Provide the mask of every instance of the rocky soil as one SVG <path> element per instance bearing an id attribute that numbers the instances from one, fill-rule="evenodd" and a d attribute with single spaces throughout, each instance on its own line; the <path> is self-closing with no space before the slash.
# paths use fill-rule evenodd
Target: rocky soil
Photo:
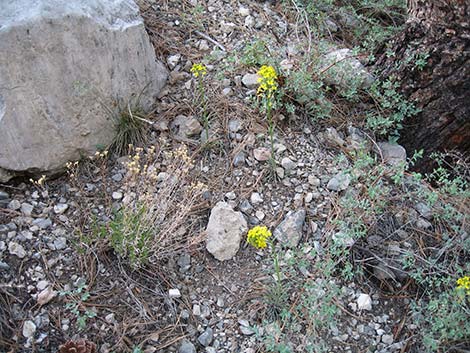
<path id="1" fill-rule="evenodd" d="M 85 338 L 96 343 L 100 352 L 208 352 L 264 352 L 260 337 L 275 328 L 263 324 L 269 310 L 264 301 L 265 285 L 271 280 L 268 269 L 272 265 L 269 251 L 252 249 L 244 241 L 246 231 L 256 225 L 268 225 L 280 244 L 302 253 L 311 263 L 315 262 L 314 252 L 322 252 L 339 196 L 354 188 L 348 175 L 343 172 L 351 166 L 347 159 L 339 158 L 342 152 L 370 142 L 369 137 L 350 122 L 335 127 L 315 124 L 300 117 L 277 116 L 275 148 L 278 165 L 273 175 L 268 169 L 269 149 L 266 120 L 251 104 L 256 95 L 256 79 L 252 70 L 233 61 L 234 55 L 254 39 L 265 38 L 277 43 L 272 49 L 285 53 L 285 60 L 295 62 L 297 47 L 305 44 L 305 37 L 296 31 L 296 24 L 281 11 L 280 5 L 271 2 L 223 0 L 191 1 L 166 0 L 141 4 L 157 52 L 170 69 L 170 78 L 156 105 L 149 143 L 173 147 L 183 143 L 189 147 L 195 160 L 193 176 L 208 186 L 187 230 L 187 245 L 170 259 L 136 271 L 105 243 L 87 243 L 78 231 L 93 217 L 101 221 L 110 216 L 110 209 L 120 205 L 126 197 L 124 159 L 111 156 L 108 161 L 82 169 L 79 175 L 32 183 L 25 180 L 0 186 L 0 286 L 1 326 L 0 352 L 54 352 L 68 339 Z M 332 299 L 340 309 L 334 320 L 336 325 L 324 333 L 329 352 L 405 352 L 410 336 L 401 334 L 417 329 L 402 316 L 409 299 L 385 295 L 374 283 L 353 283 L 337 283 L 340 290 Z M 205 132 L 193 107 L 195 84 L 189 71 L 196 62 L 204 62 L 208 69 L 206 84 L 212 114 L 209 137 L 216 144 L 204 149 Z M 388 161 L 404 160 L 403 150 L 383 144 L 381 155 Z M 292 341 L 293 351 L 307 352 L 309 348 L 302 336 L 304 328 L 300 327 L 298 337 Z M 311 267 L 298 265 L 297 278 L 315 281 L 315 272 Z M 414 219 L 424 229 L 429 226 L 425 209 L 412 210 Z M 288 267 L 289 250 L 281 260 L 281 267 Z M 343 23 L 331 23 L 332 27 L 341 27 Z M 85 317 L 82 327 L 77 317 Z"/>

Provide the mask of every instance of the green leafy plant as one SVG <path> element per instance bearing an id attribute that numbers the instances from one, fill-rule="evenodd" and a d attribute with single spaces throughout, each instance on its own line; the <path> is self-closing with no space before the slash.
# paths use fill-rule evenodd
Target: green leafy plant
<path id="1" fill-rule="evenodd" d="M 67 302 L 65 306 L 65 309 L 75 316 L 77 325 L 79 330 L 85 329 L 86 327 L 87 320 L 96 317 L 96 313 L 93 311 L 85 308 L 85 302 L 90 298 L 90 293 L 84 289 L 87 287 L 85 282 L 81 282 L 76 289 L 68 291 L 60 291 L 59 295 L 67 298 Z"/>

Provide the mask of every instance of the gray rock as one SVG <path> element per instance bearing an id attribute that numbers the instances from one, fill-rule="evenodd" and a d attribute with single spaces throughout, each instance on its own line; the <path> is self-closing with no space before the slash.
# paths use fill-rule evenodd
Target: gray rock
<path id="1" fill-rule="evenodd" d="M 190 137 L 199 134 L 203 129 L 201 125 L 197 119 L 191 116 L 178 115 L 173 121 L 172 125 L 178 129 L 178 135 L 182 137 Z"/>
<path id="2" fill-rule="evenodd" d="M 15 242 L 10 242 L 8 245 L 9 252 L 10 254 L 15 255 L 21 259 L 25 257 L 26 256 L 26 252 L 22 245 L 19 244 Z"/>
<path id="3" fill-rule="evenodd" d="M 184 340 L 179 348 L 178 353 L 195 353 L 197 352 L 195 346 L 190 342 L 186 340 Z"/>
<path id="4" fill-rule="evenodd" d="M 351 180 L 350 175 L 342 172 L 340 172 L 331 179 L 329 181 L 327 185 L 327 189 L 334 191 L 342 191 L 347 189 L 350 183 Z"/>
<path id="5" fill-rule="evenodd" d="M 242 78 L 242 82 L 244 86 L 250 89 L 256 88 L 258 85 L 258 80 L 259 76 L 255 73 L 256 74 L 250 73 L 246 73 Z"/>
<path id="6" fill-rule="evenodd" d="M 198 342 L 205 347 L 209 346 L 211 343 L 213 339 L 213 332 L 212 328 L 208 327 L 198 338 Z"/>
<path id="7" fill-rule="evenodd" d="M 24 321 L 22 333 L 25 338 L 29 338 L 33 337 L 36 331 L 36 326 L 34 322 L 30 320 Z"/>
<path id="8" fill-rule="evenodd" d="M 5 182 L 16 172 L 60 171 L 69 160 L 78 160 L 85 151 L 94 151 L 97 145 L 106 145 L 112 140 L 114 133 L 114 121 L 108 110 L 113 109 L 115 113 L 126 106 L 118 107 L 115 102 L 134 103 L 138 94 L 141 108 L 148 109 L 155 102 L 155 98 L 166 81 L 167 73 L 163 65 L 157 62 L 154 49 L 150 42 L 137 6 L 132 0 L 72 0 L 68 1 L 52 0 L 18 0 L 14 1 L 2 1 L 0 16 L 0 68 L 1 86 L 5 89 L 0 89 L 0 182 Z"/>
<path id="9" fill-rule="evenodd" d="M 247 222 L 241 213 L 234 211 L 230 205 L 225 202 L 219 202 L 212 210 L 206 230 L 207 233 L 206 248 L 215 258 L 221 261 L 228 260 L 234 257 L 239 249 L 240 243 L 242 238 L 247 231 Z"/>
<path id="10" fill-rule="evenodd" d="M 343 139 L 335 128 L 331 127 L 326 129 L 326 130 L 323 134 L 323 136 L 326 142 L 332 146 L 339 147 L 343 146 L 345 143 L 344 139 Z"/>
<path id="11" fill-rule="evenodd" d="M 181 273 L 182 272 L 185 272 L 189 270 L 191 266 L 191 257 L 189 254 L 185 253 L 186 254 L 183 254 L 178 258 L 177 263 L 180 268 Z"/>
<path id="12" fill-rule="evenodd" d="M 297 247 L 300 241 L 302 234 L 302 230 L 306 215 L 306 210 L 297 210 L 299 211 L 292 212 L 292 211 L 287 214 L 282 222 L 278 225 L 274 231 L 275 238 L 290 247 Z"/>
<path id="13" fill-rule="evenodd" d="M 60 237 L 56 239 L 55 239 L 53 243 L 55 250 L 62 250 L 66 248 L 67 246 L 67 239 L 64 237 Z"/>
<path id="14" fill-rule="evenodd" d="M 244 165 L 246 160 L 246 156 L 244 152 L 242 151 L 238 153 L 237 153 L 234 158 L 233 160 L 233 164 L 235 167 L 239 167 Z"/>
<path id="15" fill-rule="evenodd" d="M 32 223 L 32 224 L 37 226 L 41 229 L 46 229 L 52 226 L 52 221 L 48 218 L 36 218 Z"/>
<path id="16" fill-rule="evenodd" d="M 421 216 L 427 219 L 430 219 L 432 216 L 432 211 L 430 207 L 425 204 L 421 202 L 420 202 L 416 204 L 415 208 Z"/>
<path id="17" fill-rule="evenodd" d="M 11 200 L 8 205 L 8 208 L 12 210 L 17 210 L 21 208 L 21 203 L 17 200 Z"/>
<path id="18" fill-rule="evenodd" d="M 393 144 L 386 142 L 379 142 L 378 145 L 381 151 L 384 161 L 390 165 L 398 165 L 406 162 L 406 156 L 407 158 L 406 150 L 401 145 L 397 144 Z"/>
<path id="19" fill-rule="evenodd" d="M 390 345 L 393 344 L 394 340 L 394 339 L 393 335 L 389 335 L 387 334 L 388 335 L 383 335 L 381 339 L 383 343 Z"/>
<path id="20" fill-rule="evenodd" d="M 358 87 L 365 89 L 371 86 L 374 81 L 374 77 L 366 69 L 356 57 L 350 49 L 345 48 L 341 49 L 335 50 L 325 55 L 320 59 L 322 63 L 321 71 L 325 70 L 324 75 L 325 82 L 330 85 L 340 86 L 347 89 L 352 84 L 356 83 Z"/>
<path id="21" fill-rule="evenodd" d="M 281 165 L 284 169 L 288 171 L 291 170 L 295 169 L 297 165 L 296 163 L 292 161 L 289 157 L 284 157 L 281 161 Z"/>
<path id="22" fill-rule="evenodd" d="M 244 199 L 240 204 L 239 207 L 240 211 L 246 214 L 253 210 L 253 207 L 248 200 Z"/>
<path id="23" fill-rule="evenodd" d="M 9 195 L 8 193 L 4 191 L 0 191 L 0 200 L 5 200 L 9 199 Z"/>
<path id="24" fill-rule="evenodd" d="M 240 120 L 236 119 L 233 119 L 229 121 L 228 126 L 230 132 L 235 133 L 239 131 L 243 128 L 242 122 Z"/>
<path id="25" fill-rule="evenodd" d="M 21 206 L 21 211 L 25 216 L 30 217 L 34 208 L 34 206 L 28 203 L 22 203 Z"/>

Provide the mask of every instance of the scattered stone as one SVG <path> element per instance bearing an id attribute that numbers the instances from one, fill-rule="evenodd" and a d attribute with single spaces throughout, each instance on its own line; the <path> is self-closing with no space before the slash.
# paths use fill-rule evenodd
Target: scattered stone
<path id="1" fill-rule="evenodd" d="M 309 175 L 308 178 L 308 183 L 313 186 L 316 187 L 320 186 L 321 182 L 320 179 L 312 175 Z"/>
<path id="2" fill-rule="evenodd" d="M 261 195 L 257 192 L 253 192 L 255 193 L 252 193 L 250 199 L 251 203 L 257 205 L 255 204 L 260 204 L 264 202 L 264 200 Z"/>
<path id="3" fill-rule="evenodd" d="M 330 85 L 339 86 L 343 88 L 346 88 L 355 83 L 359 87 L 363 89 L 369 88 L 375 80 L 373 75 L 371 75 L 356 57 L 351 49 L 344 48 L 333 51 L 325 55 L 320 59 L 323 63 L 323 69 L 329 68 L 324 73 L 325 82 Z"/>
<path id="4" fill-rule="evenodd" d="M 213 332 L 212 328 L 208 327 L 198 338 L 198 342 L 205 347 L 209 346 L 211 343 L 213 339 Z"/>
<path id="5" fill-rule="evenodd" d="M 34 322 L 30 320 L 24 321 L 22 333 L 25 338 L 29 338 L 33 337 L 36 331 L 36 326 Z"/>
<path id="6" fill-rule="evenodd" d="M 323 135 L 323 136 L 327 143 L 331 145 L 331 146 L 340 147 L 344 145 L 345 143 L 344 139 L 343 139 L 335 128 L 331 127 L 329 129 L 328 127 Z"/>
<path id="7" fill-rule="evenodd" d="M 181 58 L 181 54 L 176 54 L 168 57 L 167 60 L 168 65 L 170 68 L 171 69 L 175 68 L 176 66 L 179 62 Z"/>
<path id="8" fill-rule="evenodd" d="M 169 290 L 169 297 L 172 298 L 180 298 L 181 296 L 180 290 L 176 288 L 174 288 Z"/>
<path id="9" fill-rule="evenodd" d="M 258 161 L 263 162 L 269 160 L 271 156 L 271 151 L 269 148 L 261 147 L 253 150 L 253 154 L 255 159 Z"/>
<path id="10" fill-rule="evenodd" d="M 360 310 L 365 310 L 369 311 L 372 310 L 372 301 L 371 297 L 367 294 L 363 293 L 361 293 L 357 299 L 356 304 L 357 302 L 357 308 Z"/>
<path id="11" fill-rule="evenodd" d="M 336 191 L 342 191 L 347 189 L 350 183 L 351 180 L 350 175 L 342 172 L 340 172 L 328 181 L 327 187 L 329 190 Z"/>
<path id="12" fill-rule="evenodd" d="M 114 192 L 112 194 L 112 198 L 115 200 L 121 200 L 123 197 L 123 193 L 119 191 Z"/>
<path id="13" fill-rule="evenodd" d="M 239 10 L 239 14 L 244 17 L 249 16 L 250 14 L 250 9 L 245 7 L 240 7 Z"/>
<path id="14" fill-rule="evenodd" d="M 54 213 L 59 215 L 65 213 L 69 207 L 68 204 L 62 203 L 60 203 L 54 206 Z"/>
<path id="15" fill-rule="evenodd" d="M 32 224 L 37 226 L 41 229 L 46 229 L 52 226 L 52 221 L 48 218 L 36 218 L 32 223 Z"/>
<path id="16" fill-rule="evenodd" d="M 8 205 L 7 207 L 12 210 L 17 210 L 21 208 L 21 203 L 17 200 L 11 200 Z"/>
<path id="17" fill-rule="evenodd" d="M 302 234 L 302 230 L 306 215 L 306 211 L 304 209 L 293 212 L 293 210 L 287 214 L 282 222 L 278 225 L 274 231 L 275 238 L 290 247 L 297 247 L 300 241 Z"/>
<path id="18" fill-rule="evenodd" d="M 8 245 L 9 252 L 11 255 L 15 255 L 21 259 L 25 257 L 26 256 L 26 252 L 22 245 L 19 244 L 15 242 L 10 242 Z"/>
<path id="19" fill-rule="evenodd" d="M 232 191 L 227 193 L 226 192 L 225 197 L 229 200 L 235 200 L 236 198 L 236 194 Z"/>
<path id="20" fill-rule="evenodd" d="M 207 233 L 206 248 L 215 258 L 221 261 L 228 260 L 234 257 L 239 249 L 241 239 L 248 229 L 247 222 L 241 213 L 234 211 L 230 205 L 225 202 L 220 202 L 212 209 L 206 231 Z"/>
<path id="21" fill-rule="evenodd" d="M 230 132 L 235 133 L 241 130 L 243 126 L 241 121 L 237 119 L 232 119 L 234 120 L 230 120 L 228 124 L 228 128 Z"/>
<path id="22" fill-rule="evenodd" d="M 182 137 L 189 137 L 194 136 L 200 134 L 203 129 L 201 125 L 197 119 L 192 116 L 179 115 L 173 120 L 172 125 L 178 129 L 178 135 Z"/>
<path id="23" fill-rule="evenodd" d="M 186 340 L 184 340 L 179 348 L 178 353 L 197 353 L 195 346 L 190 342 Z"/>
<path id="24" fill-rule="evenodd" d="M 240 167 L 244 165 L 246 160 L 246 156 L 244 152 L 242 151 L 238 153 L 237 153 L 234 158 L 233 161 L 233 165 L 236 167 Z"/>
<path id="25" fill-rule="evenodd" d="M 242 79 L 242 82 L 244 86 L 250 89 L 256 88 L 258 85 L 258 80 L 259 76 L 256 74 L 248 73 L 244 75 Z"/>
<path id="26" fill-rule="evenodd" d="M 255 213 L 256 218 L 260 221 L 262 221 L 265 217 L 265 213 L 263 211 L 259 210 L 258 209 Z"/>
<path id="27" fill-rule="evenodd" d="M 9 199 L 9 194 L 4 191 L 0 191 L 0 200 L 5 200 Z"/>
<path id="28" fill-rule="evenodd" d="M 25 216 L 30 217 L 34 208 L 34 206 L 28 203 L 22 203 L 21 206 L 21 211 Z"/>
<path id="29" fill-rule="evenodd" d="M 64 237 L 59 237 L 53 241 L 53 243 L 55 250 L 62 250 L 66 248 L 67 246 L 67 239 Z"/>
<path id="30" fill-rule="evenodd" d="M 50 302 L 57 294 L 57 292 L 53 290 L 54 289 L 50 286 L 43 290 L 38 294 L 37 301 L 40 306 L 44 305 Z"/>
<path id="31" fill-rule="evenodd" d="M 191 266 L 191 257 L 189 254 L 185 253 L 178 258 L 178 259 L 177 263 L 180 268 L 181 273 L 182 272 L 185 272 L 189 270 Z"/>
<path id="32" fill-rule="evenodd" d="M 390 345 L 393 344 L 394 340 L 394 339 L 393 335 L 384 334 L 381 339 L 383 343 Z"/>
<path id="33" fill-rule="evenodd" d="M 296 168 L 297 164 L 294 162 L 288 157 L 284 157 L 281 161 L 281 165 L 284 169 L 288 171 L 292 170 Z"/>
<path id="34" fill-rule="evenodd" d="M 430 219 L 432 216 L 432 212 L 431 208 L 422 202 L 418 202 L 420 203 L 416 204 L 415 208 L 418 212 L 423 218 Z"/>
<path id="35" fill-rule="evenodd" d="M 250 212 L 253 208 L 253 207 L 248 200 L 244 199 L 240 204 L 239 206 L 239 210 L 244 213 L 246 214 Z"/>
<path id="36" fill-rule="evenodd" d="M 377 144 L 379 147 L 384 161 L 390 165 L 395 166 L 406 162 L 406 157 L 407 157 L 405 148 L 398 144 L 393 144 L 386 142 L 380 142 Z"/>

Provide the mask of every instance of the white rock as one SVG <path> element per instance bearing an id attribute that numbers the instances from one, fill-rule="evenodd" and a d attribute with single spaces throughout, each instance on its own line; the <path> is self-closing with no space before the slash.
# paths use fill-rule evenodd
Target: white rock
<path id="1" fill-rule="evenodd" d="M 180 293 L 179 289 L 175 288 L 169 290 L 169 297 L 172 298 L 179 298 L 181 297 L 181 293 Z"/>
<path id="2" fill-rule="evenodd" d="M 252 204 L 261 204 L 264 200 L 261 195 L 257 192 L 255 192 L 251 194 L 250 200 Z"/>
<path id="3" fill-rule="evenodd" d="M 54 206 L 54 213 L 57 214 L 61 214 L 65 213 L 69 206 L 67 206 L 69 205 L 64 203 L 60 203 Z"/>
<path id="4" fill-rule="evenodd" d="M 123 193 L 118 191 L 112 193 L 112 198 L 115 200 L 121 200 L 123 197 Z"/>
<path id="5" fill-rule="evenodd" d="M 370 311 L 372 308 L 372 301 L 371 297 L 367 294 L 361 293 L 357 299 L 357 306 L 359 310 L 366 310 Z"/>
<path id="6" fill-rule="evenodd" d="M 381 154 L 385 162 L 391 165 L 398 165 L 406 162 L 406 158 L 407 156 L 405 148 L 398 144 L 393 144 L 386 142 L 379 142 L 378 145 L 381 151 Z"/>
<path id="7" fill-rule="evenodd" d="M 33 337 L 36 331 L 36 326 L 34 322 L 30 320 L 24 321 L 22 333 L 25 338 L 29 338 Z"/>
<path id="8" fill-rule="evenodd" d="M 22 203 L 21 206 L 21 210 L 24 215 L 28 217 L 30 217 L 34 208 L 34 206 L 28 203 Z"/>
<path id="9" fill-rule="evenodd" d="M 221 261 L 228 260 L 234 257 L 239 249 L 240 243 L 248 229 L 246 220 L 240 212 L 234 211 L 230 205 L 225 202 L 219 202 L 212 210 L 210 215 L 208 224 L 206 230 L 207 235 L 206 248 L 215 258 Z"/>
<path id="10" fill-rule="evenodd" d="M 84 151 L 94 151 L 97 145 L 108 145 L 114 136 L 114 123 L 109 113 L 111 107 L 117 113 L 122 107 L 115 106 L 115 102 L 132 102 L 132 96 L 139 96 L 141 108 L 150 108 L 168 76 L 165 67 L 157 61 L 137 5 L 131 0 L 34 0 L 1 1 L 0 22 L 0 68 L 1 86 L 11 89 L 0 89 L 0 183 L 9 178 L 3 171 L 24 172 L 60 171 L 66 162 L 79 159 Z"/>
<path id="11" fill-rule="evenodd" d="M 25 257 L 26 256 L 26 252 L 22 245 L 19 244 L 15 242 L 10 242 L 8 246 L 9 252 L 10 254 L 15 255 L 21 259 Z"/>
<path id="12" fill-rule="evenodd" d="M 249 15 L 250 15 L 250 9 L 245 7 L 240 7 L 239 10 L 239 14 L 244 17 L 245 17 Z"/>

